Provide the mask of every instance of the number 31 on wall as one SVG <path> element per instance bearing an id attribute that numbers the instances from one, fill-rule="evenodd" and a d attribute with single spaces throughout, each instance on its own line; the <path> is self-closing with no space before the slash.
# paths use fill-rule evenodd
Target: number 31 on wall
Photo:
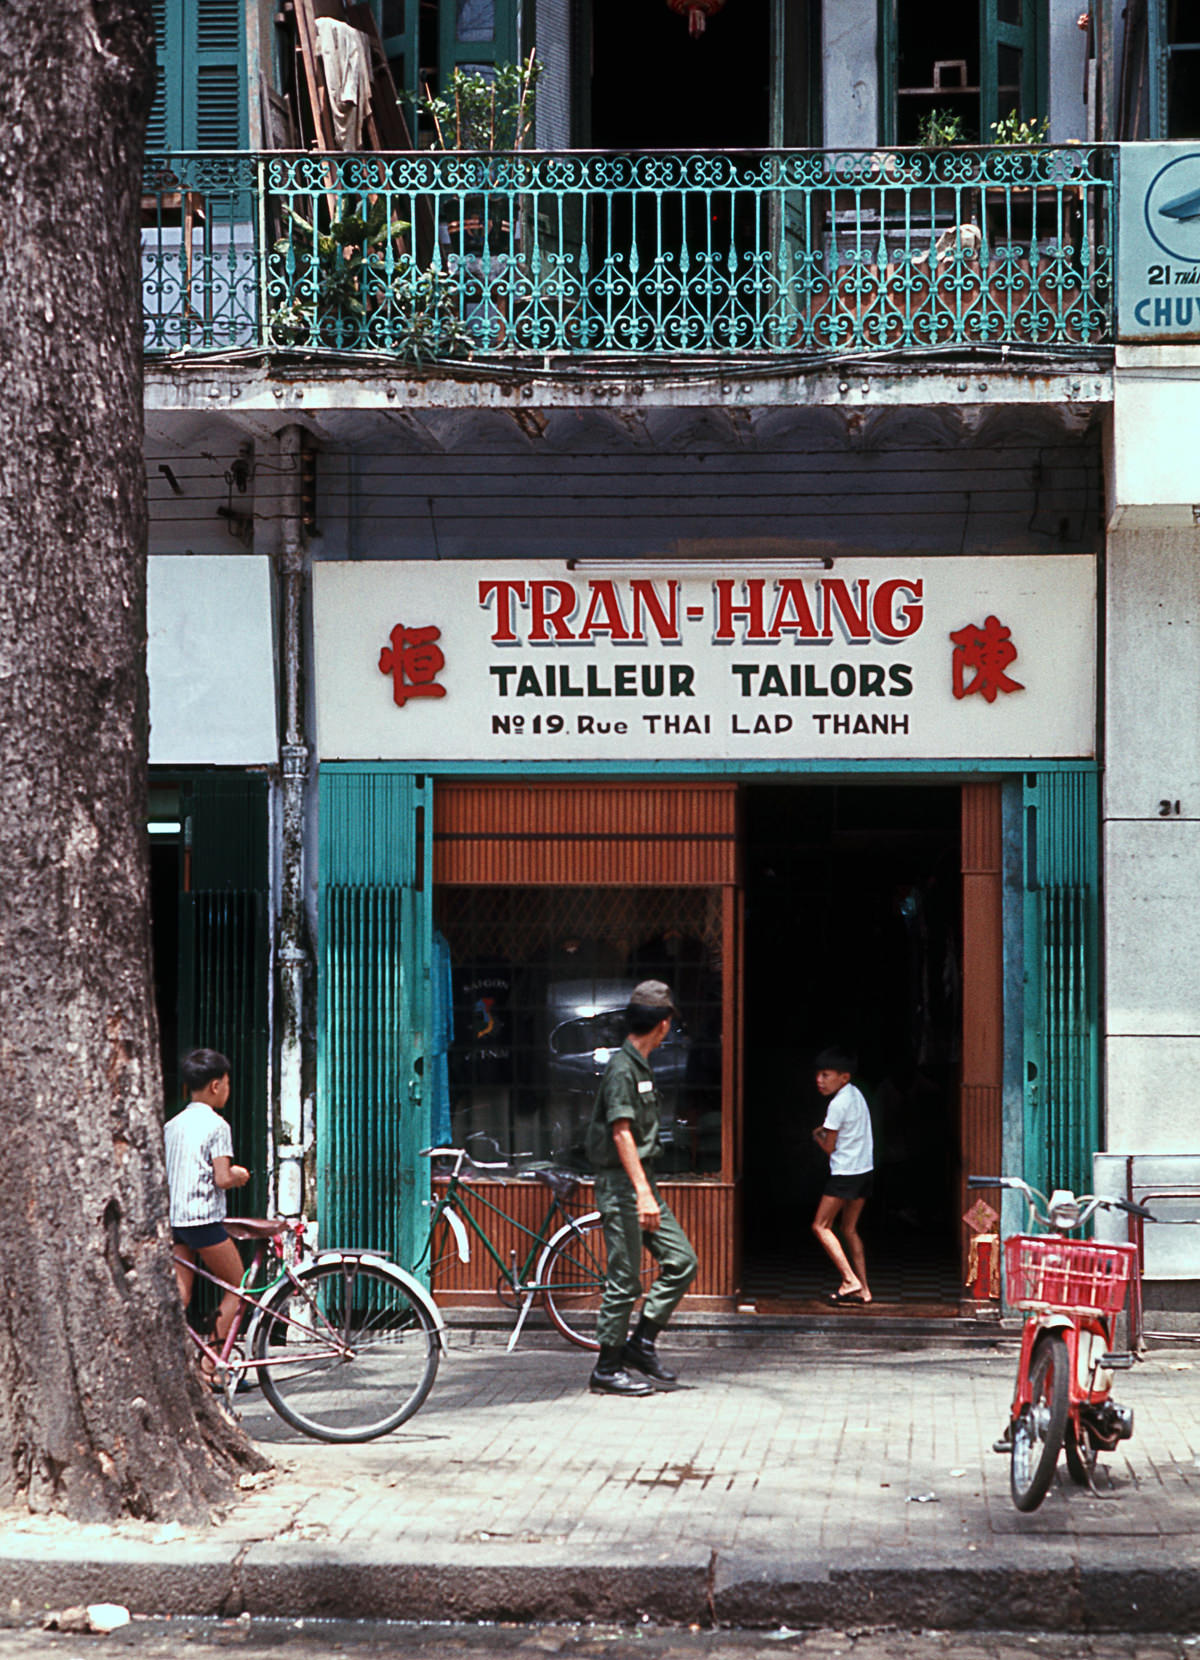
<path id="1" fill-rule="evenodd" d="M 1158 817 L 1172 817 L 1181 815 L 1181 804 L 1179 800 L 1171 800 L 1163 799 L 1158 802 Z"/>

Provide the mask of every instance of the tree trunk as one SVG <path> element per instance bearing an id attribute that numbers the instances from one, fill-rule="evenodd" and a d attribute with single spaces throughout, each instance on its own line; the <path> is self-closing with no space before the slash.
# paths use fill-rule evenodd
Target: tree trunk
<path id="1" fill-rule="evenodd" d="M 204 1517 L 231 1489 L 232 1470 L 264 1462 L 194 1381 L 170 1261 L 162 1142 L 160 1072 L 150 974 L 146 817 L 145 536 L 138 239 L 142 145 L 154 69 L 151 0 L 4 0 L 0 13 L 0 652 L 0 1139 L 3 1161 L 0 1264 L 0 1502 L 88 1517 Z"/>

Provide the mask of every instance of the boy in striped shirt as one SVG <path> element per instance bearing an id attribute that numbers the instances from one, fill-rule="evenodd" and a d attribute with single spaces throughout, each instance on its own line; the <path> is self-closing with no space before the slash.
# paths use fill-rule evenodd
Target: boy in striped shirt
<path id="1" fill-rule="evenodd" d="M 180 1068 L 190 1103 L 165 1126 L 167 1175 L 177 1283 L 185 1308 L 190 1300 L 197 1257 L 211 1273 L 234 1285 L 241 1282 L 243 1267 L 239 1250 L 224 1226 L 227 1189 L 245 1186 L 250 1178 L 249 1169 L 234 1163 L 230 1125 L 220 1116 L 230 1100 L 230 1061 L 216 1050 L 198 1049 L 184 1057 Z M 215 1333 L 218 1344 L 225 1338 L 240 1301 L 235 1292 L 224 1292 L 216 1316 Z"/>

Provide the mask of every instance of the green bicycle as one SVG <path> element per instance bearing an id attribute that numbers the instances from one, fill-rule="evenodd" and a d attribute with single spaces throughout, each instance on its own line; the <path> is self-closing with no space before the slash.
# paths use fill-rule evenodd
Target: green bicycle
<path id="1" fill-rule="evenodd" d="M 507 1345 L 507 1352 L 514 1350 L 535 1300 L 541 1299 L 552 1323 L 566 1340 L 591 1352 L 600 1347 L 593 1333 L 605 1282 L 606 1255 L 600 1213 L 595 1209 L 577 1217 L 567 1208 L 580 1180 L 572 1171 L 516 1160 L 478 1161 L 463 1148 L 429 1146 L 420 1156 L 451 1161 L 447 1190 L 433 1201 L 429 1236 L 417 1267 L 434 1266 L 448 1254 L 451 1235 L 460 1261 L 470 1261 L 470 1234 L 474 1234 L 495 1263 L 499 1274 L 497 1291 L 502 1301 L 512 1300 L 519 1314 Z M 533 1178 L 548 1190 L 547 1210 L 536 1231 L 515 1220 L 487 1197 L 486 1189 L 472 1181 L 476 1175 L 498 1178 Z M 526 1255 L 519 1263 L 516 1249 L 506 1265 L 487 1230 L 488 1213 L 518 1231 Z M 643 1278 L 648 1285 L 654 1266 L 647 1254 L 643 1262 Z"/>

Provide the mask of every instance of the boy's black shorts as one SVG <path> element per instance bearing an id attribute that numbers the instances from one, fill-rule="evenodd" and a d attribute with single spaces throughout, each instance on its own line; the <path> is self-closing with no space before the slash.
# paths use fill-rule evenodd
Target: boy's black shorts
<path id="1" fill-rule="evenodd" d="M 218 1221 L 212 1223 L 172 1227 L 172 1237 L 175 1242 L 192 1249 L 202 1249 L 218 1244 L 230 1237 L 223 1223 Z"/>
<path id="2" fill-rule="evenodd" d="M 829 1175 L 823 1191 L 825 1196 L 836 1197 L 844 1200 L 865 1199 L 871 1197 L 873 1190 L 873 1171 L 846 1175 Z"/>

